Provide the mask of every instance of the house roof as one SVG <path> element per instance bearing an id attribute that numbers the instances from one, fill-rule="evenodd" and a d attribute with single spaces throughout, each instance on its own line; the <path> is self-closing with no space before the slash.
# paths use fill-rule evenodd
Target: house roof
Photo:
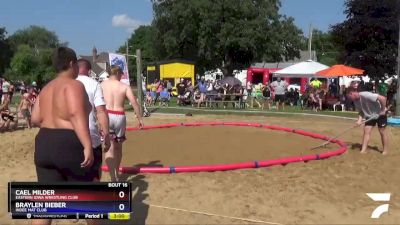
<path id="1" fill-rule="evenodd" d="M 92 68 L 92 71 L 97 75 L 98 75 L 105 70 L 100 66 L 96 63 L 108 63 L 109 61 L 109 55 L 107 52 L 103 52 L 98 55 L 97 54 L 97 59 L 95 63 L 93 60 L 93 56 L 88 56 L 80 55 L 80 58 L 88 60 L 91 64 Z"/>
<path id="2" fill-rule="evenodd" d="M 109 62 L 109 54 L 106 52 L 101 52 L 97 57 L 97 61 L 100 62 Z"/>

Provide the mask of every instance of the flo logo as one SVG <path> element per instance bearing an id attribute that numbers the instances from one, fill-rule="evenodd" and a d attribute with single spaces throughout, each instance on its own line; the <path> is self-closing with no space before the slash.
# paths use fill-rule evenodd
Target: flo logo
<path id="1" fill-rule="evenodd" d="M 390 200 L 391 194 L 389 193 L 365 193 L 373 200 L 379 202 L 389 202 Z M 383 205 L 379 205 L 372 213 L 370 217 L 375 219 L 380 218 L 380 217 L 383 213 L 388 212 L 389 208 L 389 204 L 381 204 Z"/>

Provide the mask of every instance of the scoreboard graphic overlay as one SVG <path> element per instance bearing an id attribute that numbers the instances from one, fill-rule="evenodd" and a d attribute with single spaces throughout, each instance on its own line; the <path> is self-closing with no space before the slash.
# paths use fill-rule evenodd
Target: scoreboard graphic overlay
<path id="1" fill-rule="evenodd" d="M 107 183 L 103 182 L 93 183 L 59 183 L 47 184 L 31 182 L 8 182 L 8 196 L 9 200 L 8 211 L 11 215 L 13 219 L 99 219 L 122 220 L 129 220 L 132 211 L 131 202 L 131 183 L 125 182 Z"/>

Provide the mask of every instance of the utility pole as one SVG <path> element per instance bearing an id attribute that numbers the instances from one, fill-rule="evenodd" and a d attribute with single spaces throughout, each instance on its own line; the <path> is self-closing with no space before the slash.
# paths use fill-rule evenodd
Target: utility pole
<path id="1" fill-rule="evenodd" d="M 399 28 L 398 26 L 399 30 L 398 49 L 397 64 L 397 86 L 396 103 L 396 117 L 400 118 L 400 18 L 398 22 Z"/>
<path id="2" fill-rule="evenodd" d="M 128 61 L 129 52 L 129 48 L 128 41 L 126 41 L 126 60 Z M 128 63 L 128 62 L 127 61 L 127 63 Z"/>
<path id="3" fill-rule="evenodd" d="M 309 58 L 310 60 L 314 59 L 312 57 L 312 35 L 313 33 L 312 24 L 310 24 L 309 31 L 309 42 L 308 46 L 309 54 Z"/>
<path id="4" fill-rule="evenodd" d="M 138 49 L 136 51 L 136 55 L 137 73 L 137 93 L 138 101 L 140 108 L 140 113 L 142 113 L 143 112 L 142 107 L 143 107 L 142 102 L 143 104 L 142 97 L 142 78 L 141 59 L 141 51 L 142 50 Z"/>
<path id="5" fill-rule="evenodd" d="M 127 40 L 126 42 L 126 56 L 127 64 L 129 61 L 129 56 L 132 56 L 136 58 L 137 72 L 137 94 L 138 102 L 140 110 L 139 114 L 142 115 L 143 110 L 142 99 L 142 85 L 141 66 L 141 50 L 139 49 L 136 50 L 136 55 L 129 55 L 129 44 Z"/>

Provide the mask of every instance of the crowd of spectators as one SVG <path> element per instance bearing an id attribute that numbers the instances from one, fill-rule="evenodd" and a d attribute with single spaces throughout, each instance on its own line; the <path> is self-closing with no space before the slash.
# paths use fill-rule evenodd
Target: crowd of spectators
<path id="1" fill-rule="evenodd" d="M 38 95 L 39 90 L 38 90 L 36 82 L 33 82 L 32 85 L 27 86 L 22 82 L 12 82 L 5 78 L 0 78 L 0 132 L 2 132 L 16 129 L 18 126 L 18 119 L 23 118 L 26 122 L 26 126 L 31 129 L 30 117 L 33 105 Z M 15 103 L 17 103 L 16 107 L 12 108 L 14 98 L 15 98 L 14 94 L 19 92 L 20 96 L 20 101 Z"/>
<path id="2" fill-rule="evenodd" d="M 302 109 L 310 109 L 314 111 L 329 110 L 334 110 L 338 109 L 351 111 L 355 110 L 354 105 L 346 96 L 346 89 L 344 86 L 340 87 L 337 79 L 333 79 L 328 83 L 322 83 L 319 79 L 313 78 L 307 86 L 303 94 L 301 94 L 299 88 L 289 87 L 289 85 L 284 79 L 278 78 L 272 82 L 264 84 L 254 84 L 247 82 L 244 86 L 240 85 L 233 85 L 226 83 L 221 83 L 216 81 L 206 80 L 202 77 L 193 85 L 191 80 L 181 79 L 174 87 L 170 80 L 156 80 L 152 83 L 148 85 L 145 91 L 147 105 L 154 105 L 157 103 L 162 106 L 168 106 L 172 96 L 177 98 L 177 104 L 181 106 L 190 105 L 197 107 L 205 106 L 214 107 L 222 106 L 226 108 L 230 105 L 236 108 L 257 107 L 263 109 L 284 109 L 285 106 L 298 106 Z M 396 79 L 390 84 L 381 82 L 377 85 L 368 82 L 361 81 L 359 86 L 361 91 L 369 91 L 376 92 L 387 97 L 389 106 L 394 106 L 396 87 Z"/>

